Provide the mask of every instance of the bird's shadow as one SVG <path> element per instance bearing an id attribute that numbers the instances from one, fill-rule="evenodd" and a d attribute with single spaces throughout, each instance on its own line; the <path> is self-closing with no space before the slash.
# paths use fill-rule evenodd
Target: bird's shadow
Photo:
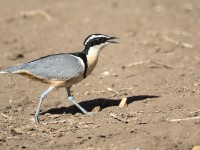
<path id="1" fill-rule="evenodd" d="M 90 100 L 80 102 L 79 104 L 85 109 L 88 111 L 92 111 L 95 107 L 99 106 L 102 109 L 100 110 L 107 108 L 107 107 L 118 106 L 120 104 L 121 100 L 122 99 L 111 99 L 100 98 L 96 99 Z M 42 115 L 47 114 L 45 113 L 54 114 L 70 114 L 83 113 L 74 105 L 72 105 L 68 107 L 52 108 L 44 112 L 40 113 Z M 140 96 L 135 96 L 127 97 L 127 104 L 130 104 L 135 101 L 139 101 L 147 99 L 152 99 L 157 98 L 160 96 L 150 95 L 138 95 Z"/>

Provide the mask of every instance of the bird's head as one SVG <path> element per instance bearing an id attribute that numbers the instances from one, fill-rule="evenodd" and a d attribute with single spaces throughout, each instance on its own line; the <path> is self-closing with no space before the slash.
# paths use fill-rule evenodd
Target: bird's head
<path id="1" fill-rule="evenodd" d="M 100 50 L 106 46 L 107 45 L 111 43 L 119 43 L 113 40 L 117 39 L 118 39 L 118 38 L 105 35 L 101 34 L 93 34 L 91 35 L 90 35 L 85 39 L 84 44 L 85 48 L 89 49 L 93 48 L 91 49 L 95 49 L 99 51 Z"/>

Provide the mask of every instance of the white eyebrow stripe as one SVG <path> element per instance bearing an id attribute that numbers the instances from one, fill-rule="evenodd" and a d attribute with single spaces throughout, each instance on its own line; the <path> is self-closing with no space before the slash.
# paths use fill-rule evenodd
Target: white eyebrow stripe
<path id="1" fill-rule="evenodd" d="M 85 42 L 84 45 L 86 45 L 90 40 L 95 38 L 102 37 L 109 38 L 107 36 L 103 35 L 94 35 L 90 36 Z"/>

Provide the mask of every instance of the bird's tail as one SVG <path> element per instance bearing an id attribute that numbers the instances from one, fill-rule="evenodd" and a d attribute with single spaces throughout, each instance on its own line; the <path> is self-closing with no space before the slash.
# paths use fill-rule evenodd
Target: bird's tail
<path id="1" fill-rule="evenodd" d="M 3 70 L 1 72 L 0 70 L 0 74 L 6 74 L 10 72 L 7 72 Z"/>
<path id="2" fill-rule="evenodd" d="M 5 69 L 0 71 L 0 75 L 1 74 L 13 73 L 19 70 L 20 68 L 19 64 L 18 66 L 15 66 L 9 67 Z"/>

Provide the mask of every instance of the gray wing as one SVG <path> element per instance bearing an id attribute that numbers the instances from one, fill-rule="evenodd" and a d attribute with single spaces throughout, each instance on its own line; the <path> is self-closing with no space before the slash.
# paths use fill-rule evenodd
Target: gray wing
<path id="1" fill-rule="evenodd" d="M 30 62 L 26 63 L 16 66 L 10 67 L 5 70 L 4 71 L 12 73 L 12 72 L 16 72 L 22 70 L 24 70 L 43 78 L 46 78 L 56 80 L 68 80 L 70 79 L 84 74 L 85 67 L 83 63 L 81 63 L 81 59 L 77 57 L 70 54 L 54 54 L 56 55 L 51 55 L 34 60 Z"/>

